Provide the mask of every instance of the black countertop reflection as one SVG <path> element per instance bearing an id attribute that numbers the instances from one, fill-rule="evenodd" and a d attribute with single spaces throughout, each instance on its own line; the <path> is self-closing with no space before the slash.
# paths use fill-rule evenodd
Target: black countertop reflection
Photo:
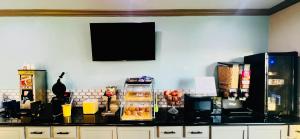
<path id="1" fill-rule="evenodd" d="M 119 113 L 118 113 L 113 117 L 105 117 L 101 116 L 101 112 L 97 112 L 96 114 L 90 115 L 84 115 L 82 112 L 82 108 L 74 108 L 72 111 L 72 117 L 66 117 L 60 116 L 53 120 L 47 119 L 35 119 L 31 117 L 27 116 L 22 116 L 19 118 L 0 118 L 0 125 L 5 126 L 186 126 L 209 125 L 268 125 L 279 124 L 277 125 L 284 124 L 300 124 L 300 118 L 296 117 L 267 118 L 259 117 L 261 118 L 255 117 L 235 117 L 215 115 L 208 117 L 200 119 L 185 119 L 182 110 L 179 110 L 179 114 L 173 115 L 168 114 L 167 109 L 160 109 L 158 113 L 156 113 L 156 118 L 152 121 L 121 121 Z"/>

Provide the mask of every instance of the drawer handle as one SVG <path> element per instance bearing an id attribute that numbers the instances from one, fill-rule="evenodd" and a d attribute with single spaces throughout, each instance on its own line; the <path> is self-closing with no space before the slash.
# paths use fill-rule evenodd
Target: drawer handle
<path id="1" fill-rule="evenodd" d="M 300 133 L 300 130 L 296 130 L 297 133 Z"/>
<path id="2" fill-rule="evenodd" d="M 59 132 L 55 134 L 64 135 L 68 135 L 70 133 L 68 132 Z"/>
<path id="3" fill-rule="evenodd" d="M 194 134 L 203 134 L 203 132 L 199 131 L 192 131 L 189 133 Z"/>
<path id="4" fill-rule="evenodd" d="M 35 132 L 30 132 L 30 134 L 43 134 L 43 132 L 41 131 L 33 131 Z"/>
<path id="5" fill-rule="evenodd" d="M 165 131 L 162 133 L 167 134 L 175 134 L 177 132 L 173 131 Z"/>

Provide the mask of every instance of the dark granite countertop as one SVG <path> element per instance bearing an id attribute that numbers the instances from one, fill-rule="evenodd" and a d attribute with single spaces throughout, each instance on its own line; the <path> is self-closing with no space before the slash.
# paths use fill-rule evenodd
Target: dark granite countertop
<path id="1" fill-rule="evenodd" d="M 156 113 L 156 118 L 152 121 L 121 121 L 118 113 L 113 117 L 102 117 L 100 111 L 92 115 L 84 115 L 81 108 L 77 108 L 72 110 L 72 117 L 66 117 L 60 116 L 53 120 L 47 120 L 35 119 L 31 117 L 27 116 L 23 116 L 19 118 L 0 118 L 0 126 L 188 126 L 211 125 L 273 125 L 296 124 L 300 124 L 300 118 L 294 117 L 272 118 L 245 117 L 232 117 L 216 115 L 208 119 L 198 120 L 185 120 L 184 116 L 181 111 L 177 116 L 172 116 L 168 114 L 166 109 L 160 109 L 158 113 Z"/>

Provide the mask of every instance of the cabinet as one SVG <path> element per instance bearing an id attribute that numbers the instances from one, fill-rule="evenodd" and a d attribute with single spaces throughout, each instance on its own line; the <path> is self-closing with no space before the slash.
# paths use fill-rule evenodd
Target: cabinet
<path id="1" fill-rule="evenodd" d="M 300 139 L 300 125 L 290 125 L 289 130 L 289 136 L 290 138 L 288 139 Z"/>
<path id="2" fill-rule="evenodd" d="M 154 127 L 118 127 L 117 129 L 118 139 L 154 139 Z"/>
<path id="3" fill-rule="evenodd" d="M 76 126 L 53 126 L 52 128 L 52 132 L 54 139 L 76 139 L 77 137 L 77 130 Z"/>
<path id="4" fill-rule="evenodd" d="M 288 126 L 284 125 L 274 125 L 270 126 L 249 126 L 249 138 L 247 139 L 287 139 L 287 132 Z"/>
<path id="5" fill-rule="evenodd" d="M 26 139 L 50 139 L 50 127 L 39 127 L 35 126 L 37 127 L 33 126 L 35 127 L 25 127 L 26 133 Z"/>
<path id="6" fill-rule="evenodd" d="M 211 139 L 222 139 L 226 138 L 235 139 L 247 139 L 247 126 L 212 126 L 211 129 Z M 270 137 L 269 139 L 271 139 Z"/>
<path id="7" fill-rule="evenodd" d="M 188 126 L 184 127 L 185 131 L 184 129 L 184 134 L 186 138 L 187 139 L 196 139 L 194 138 L 201 139 L 209 139 L 210 129 L 209 131 L 209 126 Z"/>
<path id="8" fill-rule="evenodd" d="M 0 127 L 0 139 L 25 139 L 24 131 L 24 127 Z"/>
<path id="9" fill-rule="evenodd" d="M 157 137 L 163 139 L 161 138 L 166 138 L 181 139 L 183 136 L 183 127 L 181 126 L 161 126 L 157 127 Z"/>
<path id="10" fill-rule="evenodd" d="M 99 138 L 104 139 L 117 139 L 116 127 L 85 127 L 81 126 L 80 128 L 79 126 L 80 134 L 80 139 L 101 139 Z"/>

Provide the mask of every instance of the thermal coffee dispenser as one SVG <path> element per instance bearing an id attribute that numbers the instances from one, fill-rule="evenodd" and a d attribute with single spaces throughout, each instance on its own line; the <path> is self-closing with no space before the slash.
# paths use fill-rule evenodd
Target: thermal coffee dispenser
<path id="1" fill-rule="evenodd" d="M 42 103 L 46 103 L 47 101 L 47 94 L 46 90 L 47 88 L 46 75 L 46 71 L 44 70 L 18 70 L 19 75 L 20 79 L 19 78 L 20 90 L 20 97 L 21 95 L 20 108 L 23 109 L 31 109 L 31 103 L 34 102 L 40 101 Z"/>

